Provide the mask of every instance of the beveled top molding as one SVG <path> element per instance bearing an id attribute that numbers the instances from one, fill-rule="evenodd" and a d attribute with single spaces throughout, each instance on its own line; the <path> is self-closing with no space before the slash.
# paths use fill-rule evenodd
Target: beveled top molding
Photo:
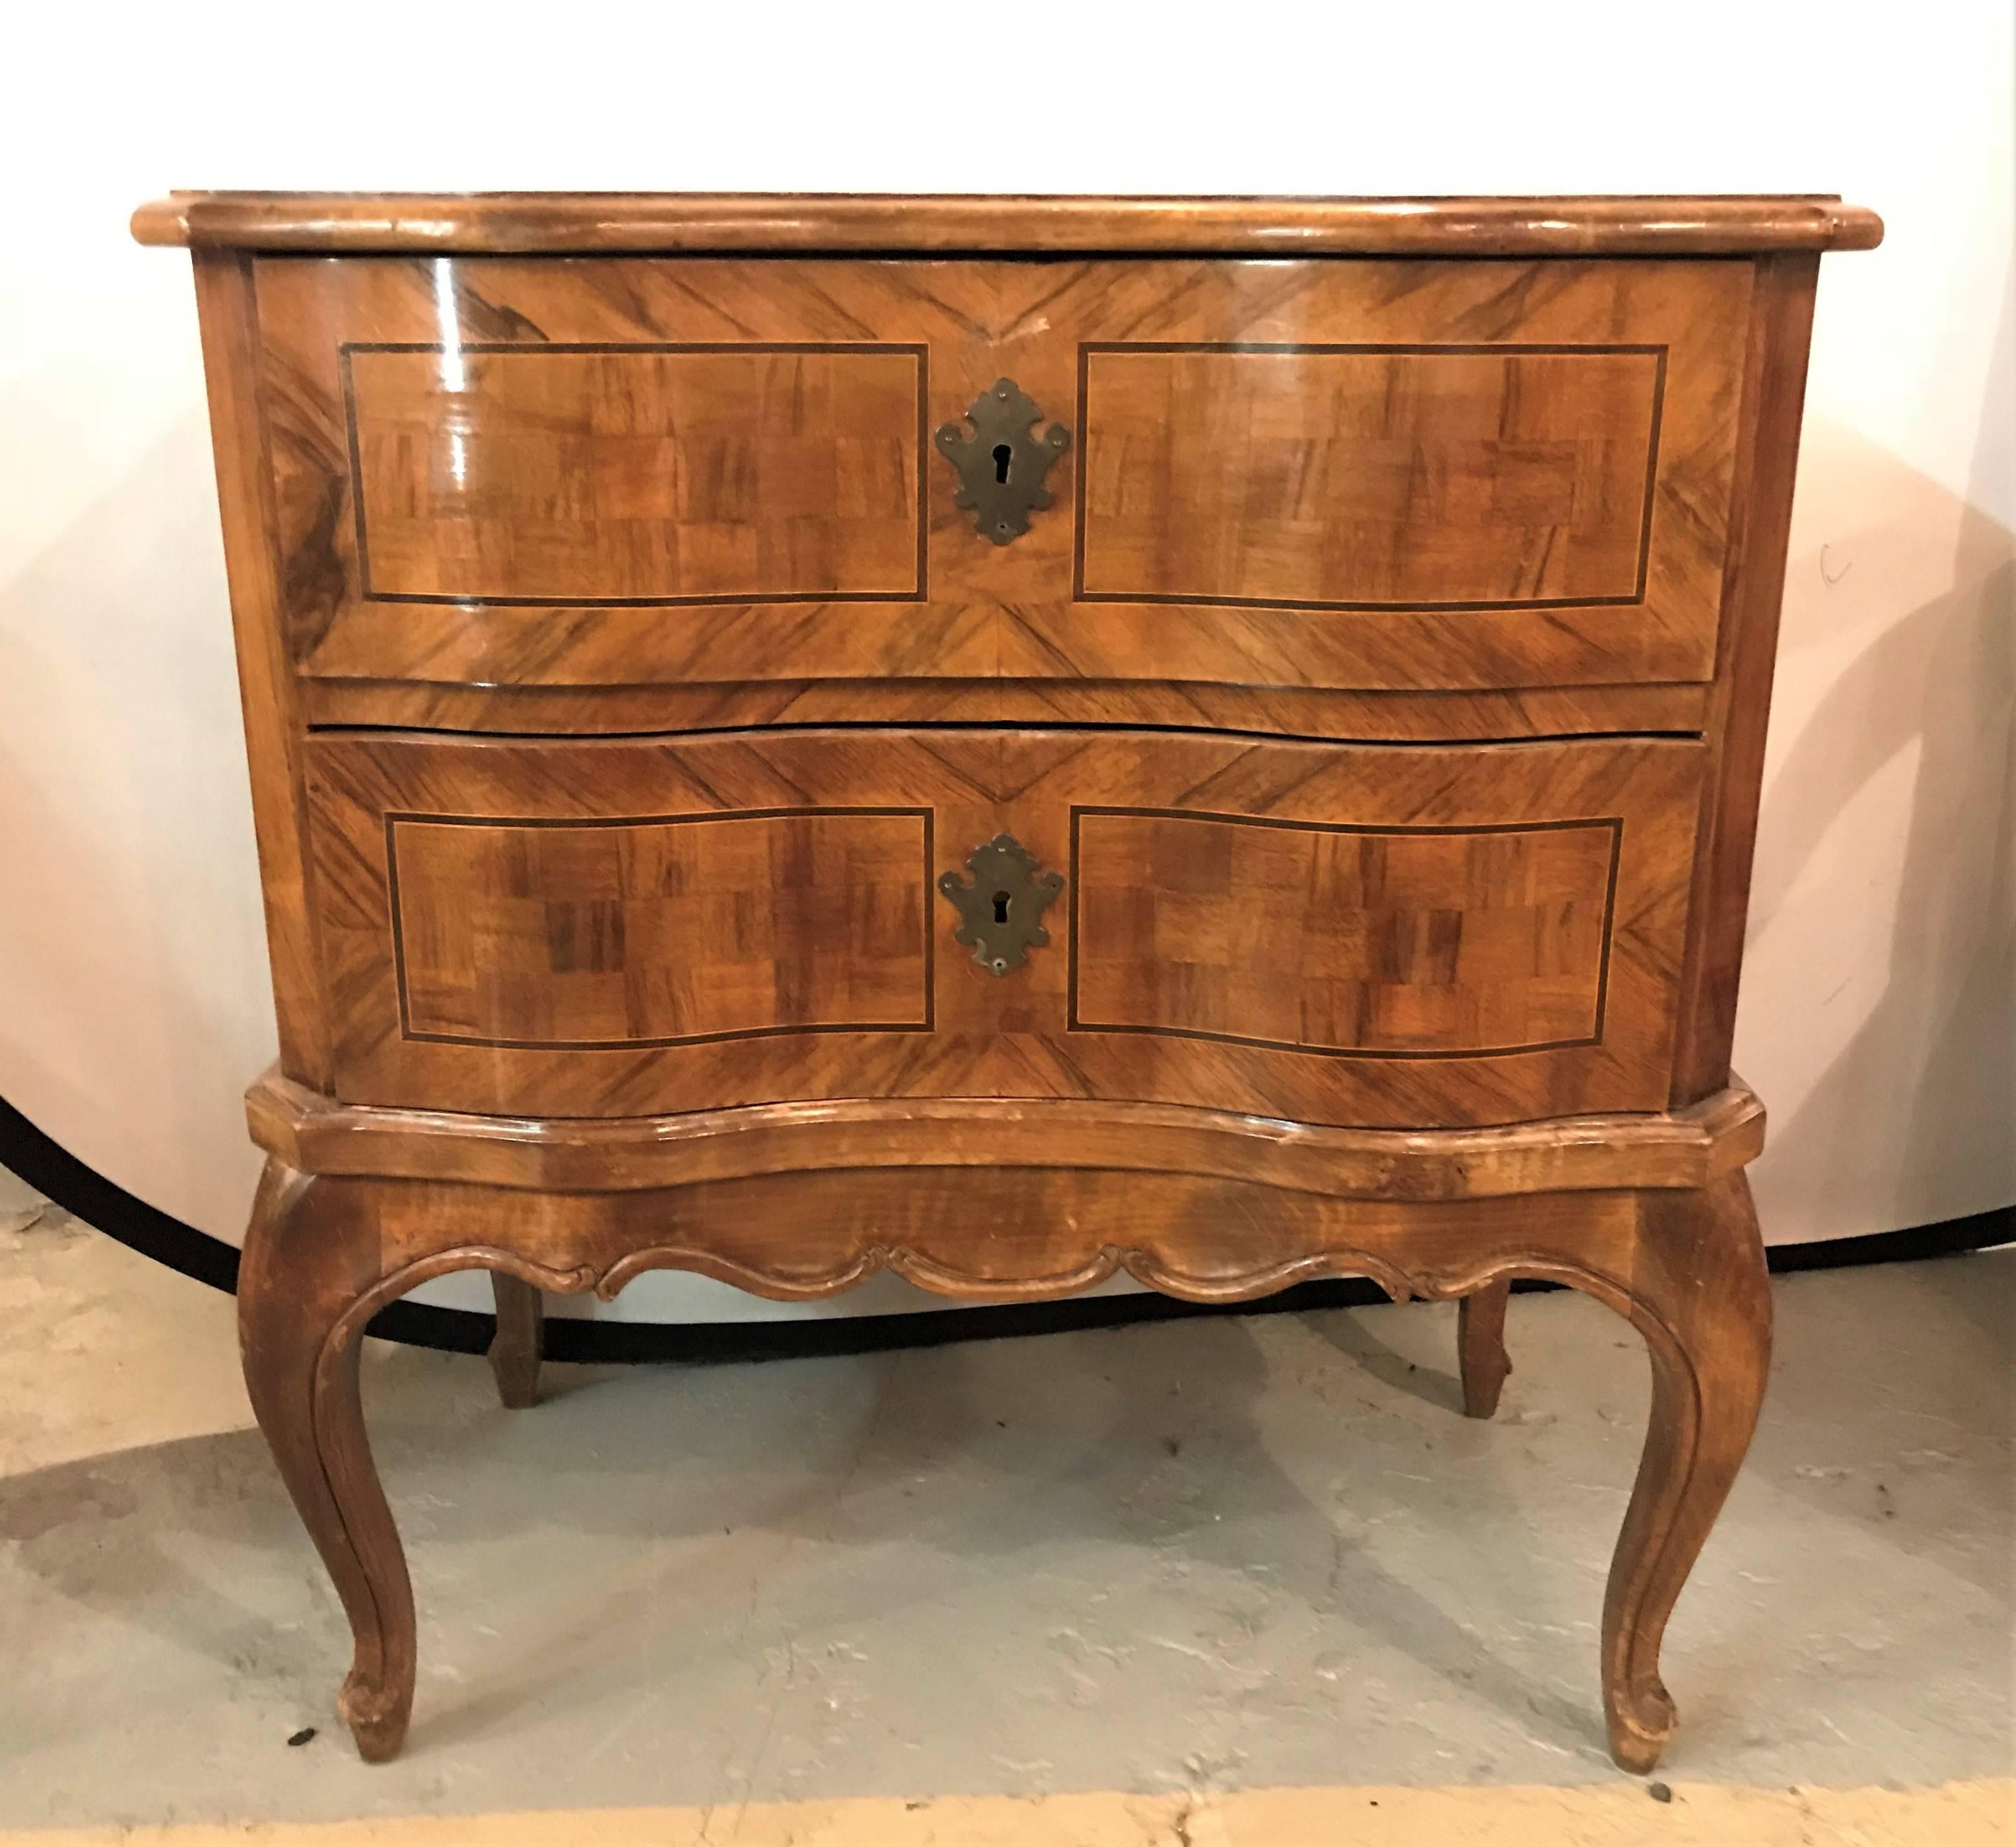
<path id="1" fill-rule="evenodd" d="M 1884 227 L 1876 214 L 1825 196 L 1616 196 L 1406 199 L 506 193 L 460 195 L 189 192 L 142 206 L 131 221 L 137 241 L 152 245 L 357 253 L 942 252 L 1496 256 L 1712 254 L 1868 249 L 1880 243 Z"/>

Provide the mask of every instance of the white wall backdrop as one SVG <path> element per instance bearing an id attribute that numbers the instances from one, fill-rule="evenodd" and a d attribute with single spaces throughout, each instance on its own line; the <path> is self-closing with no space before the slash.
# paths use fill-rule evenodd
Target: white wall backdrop
<path id="1" fill-rule="evenodd" d="M 490 7 L 355 0 L 340 8 L 198 4 L 34 9 L 12 18 L 0 147 L 10 182 L 0 256 L 0 1093 L 83 1159 L 157 1206 L 235 1241 L 255 1173 L 238 1096 L 273 1050 L 261 919 L 187 262 L 127 241 L 131 207 L 170 187 L 554 188 L 1286 193 L 1840 192 L 1885 215 L 1884 249 L 1824 263 L 1738 1060 L 1773 1110 L 1773 1143 L 1755 1173 L 1768 1236 L 1783 1241 L 1903 1228 L 2016 1201 L 2016 929 L 2012 686 L 2016 676 L 2016 358 L 2011 9 L 2006 0 L 1936 0 L 1909 13 L 1804 4 L 1119 6 L 1085 2 L 991 16 L 961 5 Z M 656 1277 L 628 1294 L 619 1313 L 776 1312 L 705 1283 Z M 840 1308 L 909 1306 L 892 1282 Z"/>

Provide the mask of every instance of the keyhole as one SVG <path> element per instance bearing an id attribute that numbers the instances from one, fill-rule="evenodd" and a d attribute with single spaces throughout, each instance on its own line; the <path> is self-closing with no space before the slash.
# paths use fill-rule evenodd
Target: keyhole
<path id="1" fill-rule="evenodd" d="M 995 446 L 992 451 L 997 484 L 1006 484 L 1008 480 L 1010 466 L 1012 458 L 1012 448 L 1008 444 L 1000 444 Z"/>
<path id="2" fill-rule="evenodd" d="M 994 922 L 1005 925 L 1009 920 L 1010 894 L 1004 891 L 996 892 L 993 896 Z"/>

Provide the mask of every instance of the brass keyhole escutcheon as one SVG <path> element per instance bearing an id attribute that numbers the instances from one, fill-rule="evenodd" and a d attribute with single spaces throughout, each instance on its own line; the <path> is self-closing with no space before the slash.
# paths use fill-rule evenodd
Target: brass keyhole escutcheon
<path id="1" fill-rule="evenodd" d="M 974 514 L 977 531 L 998 546 L 1004 546 L 1028 530 L 1030 513 L 1050 507 L 1053 499 L 1042 482 L 1050 466 L 1070 445 L 1070 434 L 1061 423 L 1053 423 L 1039 437 L 1033 428 L 1042 416 L 1038 406 L 1013 380 L 1003 378 L 976 399 L 967 414 L 974 434 L 967 435 L 958 423 L 945 423 L 935 431 L 935 444 L 959 475 L 955 504 Z"/>
<path id="2" fill-rule="evenodd" d="M 1046 945 L 1051 939 L 1039 920 L 1043 912 L 1062 891 L 1064 881 L 1060 873 L 1039 870 L 1040 862 L 1010 835 L 1003 833 L 974 848 L 967 859 L 970 881 L 949 870 L 937 880 L 939 891 L 958 909 L 962 920 L 954 939 L 973 949 L 973 961 L 998 978 L 1023 963 L 1030 949 Z"/>

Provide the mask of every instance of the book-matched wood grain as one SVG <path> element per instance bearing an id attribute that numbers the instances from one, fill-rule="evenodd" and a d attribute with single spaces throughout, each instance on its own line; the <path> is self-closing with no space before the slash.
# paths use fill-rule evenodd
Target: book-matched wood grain
<path id="1" fill-rule="evenodd" d="M 308 743 L 308 769 L 340 1096 L 352 1101 L 526 1114 L 621 1114 L 817 1097 L 976 1096 L 1100 1097 L 1206 1104 L 1309 1122 L 1431 1127 L 1660 1106 L 1665 1097 L 1703 752 L 1684 740 L 1598 740 L 1471 747 L 1355 747 L 1161 733 L 873 729 L 567 742 L 323 733 Z M 990 977 L 951 940 L 959 919 L 932 881 L 1003 830 L 1067 878 L 1064 898 L 1046 915 L 1053 941 L 1007 978 Z"/>
<path id="2" fill-rule="evenodd" d="M 1251 689 L 1503 689 L 1705 682 L 1712 675 L 1751 272 L 1745 261 L 1113 261 L 363 259 L 338 264 L 274 257 L 257 265 L 291 649 L 311 684 L 343 686 L 349 711 L 369 711 L 379 689 L 463 686 L 586 689 L 815 681 L 1189 683 Z M 1057 502 L 1007 548 L 979 538 L 902 397 L 920 363 L 892 345 L 923 355 L 929 427 L 960 419 L 978 392 L 1007 375 L 1078 437 L 1050 473 Z M 831 416 L 835 389 L 784 391 L 782 364 L 718 351 L 784 344 L 828 380 L 866 380 L 851 433 Z M 928 527 L 922 599 L 899 502 L 920 481 Z M 694 420 L 673 376 L 711 377 L 720 395 Z M 873 517 L 844 556 L 833 517 L 844 505 Z M 749 524 L 732 542 L 704 516 L 732 505 Z M 425 585 L 442 603 L 387 601 L 386 584 Z M 351 423 L 366 484 L 361 558 Z M 693 602 L 610 607 L 644 592 Z M 739 420 L 743 448 L 722 448 L 719 427 Z M 558 455 L 581 462 L 556 488 Z"/>

